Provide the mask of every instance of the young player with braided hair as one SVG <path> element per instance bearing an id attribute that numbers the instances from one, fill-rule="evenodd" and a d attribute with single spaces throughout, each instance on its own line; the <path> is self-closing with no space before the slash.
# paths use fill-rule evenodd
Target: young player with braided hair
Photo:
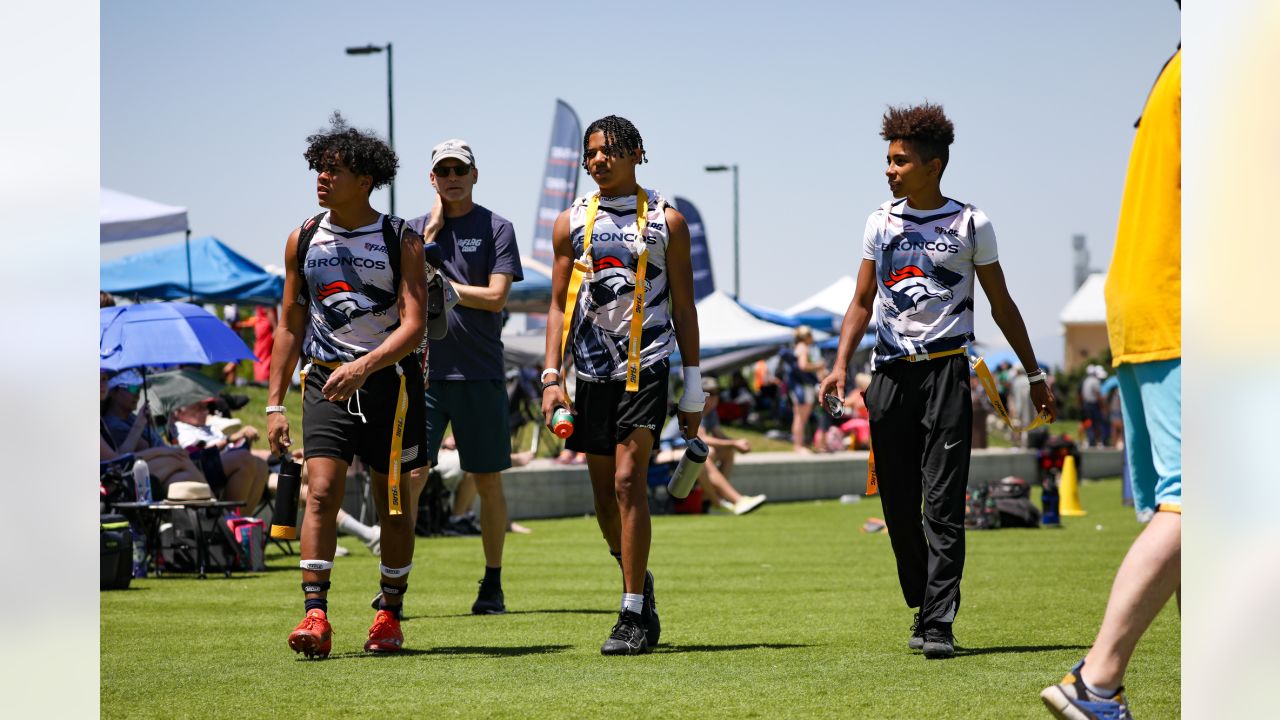
<path id="1" fill-rule="evenodd" d="M 862 338 L 875 305 L 880 311 L 877 344 L 873 353 L 874 374 L 865 395 L 880 492 L 904 598 L 909 608 L 918 608 L 908 647 L 922 650 L 928 659 L 954 655 L 953 623 L 960 605 L 960 585 L 965 556 L 964 513 L 971 440 L 970 366 L 965 350 L 973 340 L 973 287 L 975 274 L 988 298 L 995 321 L 1028 372 L 1034 405 L 1052 421 L 1054 400 L 1038 365 L 1020 314 L 1007 289 L 997 255 L 995 233 L 986 215 L 975 207 L 944 197 L 939 182 L 948 162 L 955 127 L 939 105 L 926 104 L 890 108 L 883 117 L 881 137 L 888 142 L 886 177 L 894 199 L 873 212 L 867 221 L 855 293 L 843 321 L 835 369 L 821 382 L 821 392 L 845 396 L 845 376 L 856 338 Z"/>
<path id="2" fill-rule="evenodd" d="M 658 193 L 637 184 L 636 166 L 646 162 L 643 140 L 631 121 L 611 115 L 590 124 L 585 132 L 583 165 L 600 189 L 578 199 L 556 219 L 553 231 L 554 259 L 543 379 L 543 410 L 548 426 L 557 408 L 568 408 L 575 414 L 574 432 L 566 441 L 566 448 L 587 454 L 598 524 L 623 576 L 622 606 L 616 624 L 600 650 L 604 655 L 632 655 L 647 652 L 658 643 L 661 630 L 654 597 L 654 578 L 647 568 L 651 537 L 647 495 L 647 473 L 650 453 L 666 418 L 670 353 L 678 346 L 683 360 L 684 394 L 678 406 L 678 422 L 686 438 L 696 437 L 705 400 L 699 368 L 699 329 L 694 301 L 689 231 L 683 216 Z M 568 354 L 572 356 L 577 375 L 577 396 L 571 404 L 566 395 L 560 371 Z"/>
<path id="3" fill-rule="evenodd" d="M 401 650 L 400 610 L 413 557 L 412 490 L 401 491 L 400 476 L 424 464 L 422 404 L 423 372 L 416 355 L 425 327 L 426 273 L 422 238 L 399 219 L 381 214 L 370 206 L 370 192 L 394 179 L 398 160 L 389 146 L 371 134 L 352 129 L 335 112 L 331 130 L 310 136 L 305 157 L 317 176 L 318 205 L 327 210 L 292 232 L 286 244 L 283 309 L 276 333 L 269 388 L 268 435 L 273 453 L 281 453 L 291 444 L 283 400 L 300 354 L 307 358 L 303 373 L 303 429 L 310 490 L 300 538 L 305 617 L 288 637 L 289 647 L 310 657 L 327 658 L 332 646 L 332 630 L 327 617 L 327 594 L 336 545 L 336 517 L 342 501 L 347 468 L 356 454 L 371 468 L 373 493 L 381 522 L 381 603 L 364 648 L 377 653 Z M 440 229 L 438 221 L 423 230 L 430 241 Z"/>

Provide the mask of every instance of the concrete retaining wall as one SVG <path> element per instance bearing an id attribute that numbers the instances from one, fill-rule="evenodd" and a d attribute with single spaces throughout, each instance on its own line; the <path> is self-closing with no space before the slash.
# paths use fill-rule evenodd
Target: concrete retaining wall
<path id="1" fill-rule="evenodd" d="M 734 486 L 744 494 L 767 493 L 771 502 L 838 498 L 845 494 L 863 494 L 867 470 L 867 452 L 852 452 L 833 454 L 803 455 L 787 452 L 751 454 L 739 457 L 731 479 Z M 515 519 L 562 517 L 594 513 L 594 505 L 586 466 L 562 466 L 547 460 L 539 460 L 528 466 L 504 472 L 504 487 L 510 514 Z M 1033 481 L 1037 474 L 1035 453 L 1021 450 L 987 449 L 972 451 L 970 471 L 970 483 L 986 483 L 1011 474 Z M 1081 475 L 1087 478 L 1113 477 L 1121 474 L 1122 453 L 1112 449 L 1082 449 Z"/>

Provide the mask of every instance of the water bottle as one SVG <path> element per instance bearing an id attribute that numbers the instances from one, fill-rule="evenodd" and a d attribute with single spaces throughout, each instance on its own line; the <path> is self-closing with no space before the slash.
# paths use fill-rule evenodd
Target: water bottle
<path id="1" fill-rule="evenodd" d="M 553 433 L 558 437 L 562 439 L 566 439 L 571 436 L 574 430 L 574 421 L 572 413 L 566 407 L 558 407 L 552 415 L 551 424 Z"/>
<path id="2" fill-rule="evenodd" d="M 669 493 L 673 498 L 684 499 L 689 495 L 709 455 L 709 449 L 705 442 L 695 437 L 689 441 L 684 454 L 678 464 L 667 487 Z"/>
<path id="3" fill-rule="evenodd" d="M 281 460 L 275 496 L 275 508 L 270 529 L 270 537 L 278 539 L 293 540 L 298 538 L 297 523 L 297 506 L 301 483 L 301 465 L 287 457 Z"/>
<path id="4" fill-rule="evenodd" d="M 146 562 L 147 549 L 145 536 L 139 527 L 131 524 L 130 529 L 132 537 L 132 578 L 147 578 L 147 560 Z"/>
<path id="5" fill-rule="evenodd" d="M 151 481 L 149 473 L 149 469 L 145 461 L 137 460 L 134 464 L 132 470 L 135 488 L 136 501 L 142 503 L 152 503 L 151 485 Z"/>

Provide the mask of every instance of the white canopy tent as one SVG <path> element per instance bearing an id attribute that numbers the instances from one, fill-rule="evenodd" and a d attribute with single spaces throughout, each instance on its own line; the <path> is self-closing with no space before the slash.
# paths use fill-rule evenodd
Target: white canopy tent
<path id="1" fill-rule="evenodd" d="M 1095 272 L 1089 276 L 1063 308 L 1058 318 L 1063 327 L 1064 349 L 1063 363 L 1065 367 L 1072 368 L 1102 354 L 1109 346 L 1106 322 L 1105 273 Z"/>
<path id="2" fill-rule="evenodd" d="M 703 352 L 719 352 L 748 347 L 775 344 L 789 344 L 794 338 L 794 328 L 761 320 L 744 309 L 732 297 L 717 289 L 697 303 L 700 344 Z M 814 333 L 818 339 L 825 338 L 826 333 Z"/>
<path id="3" fill-rule="evenodd" d="M 856 280 L 848 274 L 839 278 L 833 283 L 815 294 L 784 310 L 784 312 L 791 315 L 821 311 L 827 312 L 839 318 L 843 318 L 856 289 Z"/>
<path id="4" fill-rule="evenodd" d="M 167 205 L 101 187 L 100 214 L 100 243 L 105 243 L 143 238 L 171 233 L 184 232 L 189 230 L 186 208 Z"/>

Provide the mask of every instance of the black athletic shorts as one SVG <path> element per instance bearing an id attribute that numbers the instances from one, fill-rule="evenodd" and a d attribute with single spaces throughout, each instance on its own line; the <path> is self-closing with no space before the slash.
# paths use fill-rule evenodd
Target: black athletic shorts
<path id="1" fill-rule="evenodd" d="M 306 378 L 303 407 L 303 441 L 305 458 L 320 457 L 338 458 L 349 464 L 357 454 L 371 469 L 384 474 L 388 472 L 391 443 L 399 384 L 399 378 L 394 367 L 389 366 L 373 374 L 348 401 L 332 402 L 324 398 L 322 388 L 332 372 L 329 368 L 314 364 Z M 424 391 L 423 374 L 417 355 L 411 354 L 399 362 L 406 379 L 407 408 L 402 444 L 401 471 L 405 472 L 426 465 L 422 395 Z"/>
<path id="2" fill-rule="evenodd" d="M 576 386 L 574 432 L 566 441 L 565 447 L 571 451 L 610 456 L 615 455 L 616 448 L 635 428 L 645 428 L 652 432 L 655 444 L 666 419 L 669 383 L 669 360 L 663 360 L 641 370 L 638 390 L 632 394 L 625 391 L 626 380 L 588 381 L 578 377 Z"/>

